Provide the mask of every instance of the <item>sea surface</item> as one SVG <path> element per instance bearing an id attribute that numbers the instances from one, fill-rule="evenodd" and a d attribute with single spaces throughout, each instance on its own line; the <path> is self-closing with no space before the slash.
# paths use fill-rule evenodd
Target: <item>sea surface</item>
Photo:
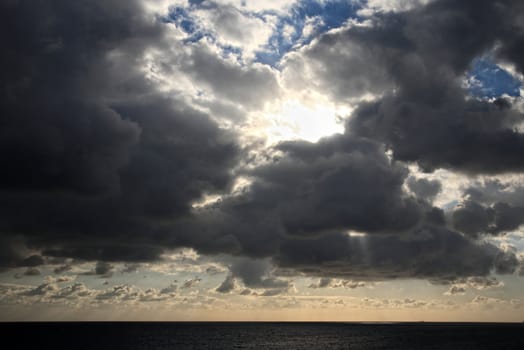
<path id="1" fill-rule="evenodd" d="M 3 349 L 113 349 L 285 349 L 289 350 L 302 349 L 495 349 L 524 349 L 524 324 L 416 323 L 371 324 L 353 323 L 198 323 L 162 322 L 97 322 L 43 323 L 0 323 L 0 336 L 4 345 L 12 339 L 13 343 Z"/>

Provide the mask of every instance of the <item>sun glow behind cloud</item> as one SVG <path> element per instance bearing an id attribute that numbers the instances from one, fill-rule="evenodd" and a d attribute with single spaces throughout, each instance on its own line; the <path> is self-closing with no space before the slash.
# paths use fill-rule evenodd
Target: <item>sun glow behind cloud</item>
<path id="1" fill-rule="evenodd" d="M 340 111 L 332 106 L 320 104 L 316 104 L 315 101 L 306 105 L 296 100 L 286 100 L 281 105 L 280 111 L 276 114 L 271 114 L 267 115 L 267 119 L 271 121 L 271 125 L 267 131 L 269 140 L 274 142 L 286 140 L 302 139 L 308 141 L 315 142 L 323 137 L 332 135 L 336 133 L 342 133 L 344 129 L 343 121 L 340 115 Z"/>

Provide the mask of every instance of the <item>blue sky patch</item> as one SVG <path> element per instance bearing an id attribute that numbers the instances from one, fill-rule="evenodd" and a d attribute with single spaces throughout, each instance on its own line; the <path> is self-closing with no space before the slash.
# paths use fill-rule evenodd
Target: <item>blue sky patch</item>
<path id="1" fill-rule="evenodd" d="M 362 7 L 363 1 L 353 0 L 329 0 L 325 1 L 313 0 L 302 0 L 293 5 L 287 14 L 283 14 L 272 11 L 266 11 L 248 14 L 266 21 L 267 16 L 277 16 L 276 26 L 265 47 L 256 54 L 255 61 L 273 66 L 277 66 L 282 57 L 296 46 L 310 43 L 311 37 L 303 37 L 303 31 L 309 20 L 315 20 L 315 35 L 341 26 L 350 18 L 358 18 L 356 12 Z M 195 42 L 205 37 L 216 40 L 208 29 L 202 27 L 191 13 L 194 8 L 202 8 L 202 1 L 189 1 L 189 7 L 172 7 L 163 21 L 175 24 L 189 35 L 184 42 Z M 235 48 L 228 46 L 224 55 L 241 53 L 241 48 Z"/>
<path id="2" fill-rule="evenodd" d="M 520 96 L 520 89 L 523 83 L 508 72 L 497 65 L 488 58 L 484 57 L 482 58 L 478 58 L 473 61 L 472 68 L 467 74 L 468 88 L 472 95 L 483 98 L 493 98 L 498 97 L 504 94 L 515 97 Z"/>
<path id="3" fill-rule="evenodd" d="M 162 20 L 167 23 L 174 23 L 185 32 L 187 33 L 188 37 L 184 42 L 196 42 L 198 41 L 207 34 L 205 29 L 199 27 L 196 21 L 192 16 L 190 12 L 185 8 L 179 6 L 170 8 L 169 13 L 166 17 Z"/>
<path id="4" fill-rule="evenodd" d="M 336 0 L 321 2 L 313 0 L 303 0 L 293 5 L 288 15 L 283 16 L 279 16 L 275 31 L 271 37 L 264 51 L 258 52 L 256 58 L 258 62 L 264 63 L 272 66 L 276 66 L 282 57 L 288 52 L 302 39 L 302 44 L 307 44 L 312 38 L 302 38 L 302 34 L 309 18 L 318 18 L 315 35 L 341 26 L 350 18 L 358 18 L 356 13 L 362 6 L 361 1 L 341 0 Z M 293 33 L 288 37 L 285 32 L 286 27 L 293 27 Z"/>

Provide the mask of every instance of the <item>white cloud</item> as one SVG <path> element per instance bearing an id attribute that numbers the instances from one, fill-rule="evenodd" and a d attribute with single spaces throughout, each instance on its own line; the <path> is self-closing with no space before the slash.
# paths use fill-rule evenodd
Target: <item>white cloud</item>
<path id="1" fill-rule="evenodd" d="M 197 18 L 200 25 L 213 34 L 221 45 L 228 45 L 240 48 L 243 52 L 243 58 L 250 60 L 254 58 L 255 51 L 266 44 L 274 29 L 274 23 L 269 16 L 265 20 L 231 6 L 219 6 L 212 10 L 205 9 L 191 12 Z"/>
<path id="2" fill-rule="evenodd" d="M 271 10 L 275 11 L 284 12 L 288 10 L 297 0 L 214 0 L 218 3 L 238 6 L 247 10 L 252 11 L 266 11 Z"/>
<path id="3" fill-rule="evenodd" d="M 429 3 L 434 0 L 368 0 L 366 6 L 362 9 L 358 11 L 358 14 L 364 16 L 369 16 L 377 12 L 402 12 L 407 11 L 418 6 L 425 5 Z"/>

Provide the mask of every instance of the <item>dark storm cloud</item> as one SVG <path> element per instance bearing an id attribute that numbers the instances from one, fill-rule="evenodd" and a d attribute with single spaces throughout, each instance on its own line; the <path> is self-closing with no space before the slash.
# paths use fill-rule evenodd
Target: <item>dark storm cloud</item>
<path id="1" fill-rule="evenodd" d="M 103 65 L 104 55 L 135 32 L 150 35 L 155 28 L 147 28 L 143 22 L 130 16 L 139 9 L 134 3 L 121 9 L 117 2 L 98 2 L 92 6 L 84 6 L 63 1 L 37 2 L 21 1 L 2 3 L 2 23 L 5 28 L 2 33 L 3 50 L 7 53 L 1 57 L 2 111 L 0 143 L 1 157 L 6 165 L 0 179 L 1 186 L 8 190 L 42 190 L 55 189 L 96 194 L 108 190 L 118 182 L 116 170 L 126 162 L 129 147 L 138 141 L 140 130 L 136 124 L 124 120 L 110 108 L 102 103 L 98 83 L 99 75 L 105 74 Z"/>
<path id="2" fill-rule="evenodd" d="M 290 286 L 289 281 L 272 276 L 272 267 L 269 261 L 264 260 L 241 258 L 240 259 L 236 259 L 230 267 L 231 274 L 233 277 L 237 277 L 242 280 L 242 281 L 246 287 L 254 288 L 275 289 L 282 289 L 287 290 Z"/>
<path id="3" fill-rule="evenodd" d="M 282 153 L 274 160 L 251 171 L 249 175 L 256 179 L 246 193 L 222 204 L 221 209 L 235 217 L 251 218 L 265 225 L 282 225 L 285 233 L 300 236 L 316 235 L 326 231 L 341 229 L 369 232 L 400 232 L 415 226 L 430 208 L 428 204 L 407 195 L 402 189 L 402 185 L 408 173 L 407 169 L 401 165 L 389 161 L 381 146 L 371 141 L 355 138 L 346 138 L 341 135 L 323 139 L 316 143 L 301 141 L 284 142 L 278 145 L 277 150 Z"/>
<path id="4" fill-rule="evenodd" d="M 516 270 L 519 265 L 519 261 L 516 256 L 513 252 L 507 251 L 509 252 L 499 252 L 496 257 L 495 262 L 495 272 L 499 274 L 513 274 Z"/>
<path id="5" fill-rule="evenodd" d="M 100 262 L 97 262 L 93 270 L 84 273 L 82 274 L 90 276 L 93 275 L 98 276 L 104 278 L 108 278 L 112 276 L 114 271 L 113 272 L 114 267 L 113 265 L 107 262 L 103 261 L 98 261 Z"/>
<path id="6" fill-rule="evenodd" d="M 483 207 L 483 206 L 471 201 L 467 201 L 454 211 L 452 216 L 453 228 L 470 235 L 475 235 L 487 231 L 489 226 L 493 221 L 495 215 L 493 209 Z"/>
<path id="7" fill-rule="evenodd" d="M 406 183 L 409 189 L 418 197 L 427 200 L 431 202 L 438 194 L 441 190 L 442 187 L 440 182 L 436 180 L 429 180 L 421 178 L 422 179 L 417 179 L 413 177 L 409 177 Z"/>
<path id="8" fill-rule="evenodd" d="M 25 276 L 37 276 L 41 275 L 41 273 L 39 269 L 32 267 L 34 268 L 29 267 L 24 273 Z"/>
<path id="9" fill-rule="evenodd" d="M 372 141 L 334 136 L 315 143 L 299 141 L 281 143 L 276 148 L 275 159 L 244 173 L 253 179 L 253 183 L 241 194 L 225 198 L 220 203 L 203 209 L 198 213 L 195 220 L 181 220 L 175 224 L 176 236 L 172 236 L 179 244 L 192 246 L 203 252 L 215 253 L 227 252 L 255 257 L 272 257 L 278 250 L 283 238 L 288 236 L 301 237 L 317 236 L 336 230 L 351 230 L 378 233 L 401 233 L 425 222 L 441 221 L 438 211 L 422 200 L 418 200 L 403 191 L 402 185 L 409 171 L 401 165 L 389 161 L 381 146 Z"/>
<path id="10" fill-rule="evenodd" d="M 100 275 L 104 275 L 112 273 L 113 267 L 114 266 L 106 262 L 98 262 L 94 270 L 95 274 Z"/>
<path id="11" fill-rule="evenodd" d="M 463 203 L 453 210 L 451 217 L 454 228 L 466 234 L 475 236 L 482 234 L 504 234 L 518 229 L 524 222 L 524 204 L 523 200 L 524 188 L 519 185 L 503 183 L 497 180 L 491 180 L 480 183 L 474 184 L 464 190 L 463 195 L 464 199 Z"/>
<path id="12" fill-rule="evenodd" d="M 114 267 L 111 263 L 101 261 L 96 264 L 94 271 L 93 271 L 95 275 L 99 275 L 103 277 L 111 277 L 113 273 L 113 269 Z"/>
<path id="13" fill-rule="evenodd" d="M 472 184 L 464 190 L 463 196 L 471 200 L 482 204 L 488 206 L 494 205 L 495 203 L 500 202 L 505 203 L 514 207 L 524 207 L 524 186 L 518 183 L 510 182 L 503 182 L 499 180 L 487 180 L 482 182 L 476 182 Z"/>
<path id="14" fill-rule="evenodd" d="M 517 112 L 512 110 L 503 110 L 489 102 L 455 100 L 455 98 L 435 108 L 416 101 L 404 100 L 398 96 L 386 98 L 359 108 L 348 126 L 351 132 L 383 141 L 392 149 L 395 158 L 403 161 L 416 162 L 422 170 L 430 172 L 438 168 L 448 168 L 469 173 L 496 173 L 522 170 L 523 166 L 521 154 L 524 150 L 524 137 L 518 132 L 503 125 L 505 121 L 522 118 Z"/>
<path id="15" fill-rule="evenodd" d="M 498 202 L 491 206 L 486 207 L 473 201 L 467 201 L 459 207 L 453 212 L 452 217 L 454 228 L 467 234 L 474 235 L 482 233 L 490 233 L 494 234 L 505 233 L 518 229 L 520 225 L 524 223 L 524 207 L 513 207 L 506 203 Z"/>
<path id="16" fill-rule="evenodd" d="M 226 277 L 226 278 L 216 289 L 217 292 L 222 293 L 229 293 L 233 290 L 235 289 L 235 278 L 231 274 Z"/>
<path id="17" fill-rule="evenodd" d="M 472 238 L 445 227 L 444 213 L 421 198 L 415 198 L 404 190 L 403 185 L 408 175 L 407 168 L 389 159 L 380 145 L 369 140 L 336 135 L 313 143 L 301 141 L 283 142 L 276 147 L 279 153 L 271 160 L 248 173 L 254 181 L 243 194 L 224 199 L 221 203 L 203 210 L 200 214 L 201 222 L 208 222 L 216 242 L 227 240 L 237 249 L 232 252 L 253 257 L 272 257 L 272 262 L 279 267 L 292 269 L 312 276 L 364 280 L 375 280 L 395 278 L 425 278 L 434 280 L 486 275 L 494 271 L 513 273 L 518 263 L 513 253 L 505 253 L 491 244 L 477 242 Z M 263 277 L 268 274 L 269 267 L 260 262 L 247 260 L 231 266 L 230 271 L 250 288 L 272 288 Z M 367 232 L 366 236 L 350 235 L 355 232 Z M 430 187 L 439 187 L 433 182 Z"/>
<path id="18" fill-rule="evenodd" d="M 43 265 L 45 261 L 44 261 L 43 257 L 42 257 L 38 255 L 31 255 L 20 262 L 19 266 L 35 267 L 41 265 Z"/>
<path id="19" fill-rule="evenodd" d="M 520 72 L 524 72 L 524 27 L 523 23 L 524 5 L 521 1 L 513 1 L 507 8 L 513 12 L 512 20 L 509 27 L 504 46 L 500 50 L 501 57 L 515 64 L 518 68 Z"/>
<path id="20" fill-rule="evenodd" d="M 515 1 L 454 1 L 442 0 L 404 13 L 376 15 L 372 20 L 374 25 L 367 27 L 355 27 L 323 36 L 316 45 L 357 47 L 374 58 L 367 61 L 370 66 L 386 71 L 387 80 L 394 86 L 394 93 L 384 92 L 384 96 L 373 102 L 360 104 L 347 125 L 348 134 L 369 137 L 385 143 L 396 159 L 418 163 L 421 168 L 428 171 L 443 167 L 470 173 L 495 173 L 522 170 L 524 166 L 521 155 L 524 150 L 524 136 L 514 128 L 522 119 L 522 114 L 516 110 L 506 101 L 499 100 L 494 102 L 466 99 L 467 91 L 461 86 L 463 77 L 475 57 L 492 52 L 518 65 L 523 57 L 517 55 L 504 55 L 505 47 L 515 40 L 521 40 L 522 34 L 519 23 L 519 12 L 514 10 L 523 7 Z M 339 78 L 352 81 L 351 74 L 341 74 Z M 331 62 L 326 55 L 322 60 L 327 67 Z"/>
<path id="21" fill-rule="evenodd" d="M 206 190 L 226 190 L 232 179 L 230 170 L 236 161 L 238 150 L 233 136 L 219 129 L 208 116 L 194 110 L 183 102 L 161 96 L 141 71 L 146 50 L 165 46 L 165 25 L 146 16 L 138 1 L 83 1 L 75 2 L 55 0 L 43 2 L 21 1 L 1 3 L 1 12 L 3 54 L 1 58 L 0 157 L 4 163 L 0 178 L 1 199 L 0 230 L 3 243 L 2 265 L 27 264 L 24 246 L 40 250 L 47 256 L 109 261 L 113 260 L 148 261 L 156 259 L 164 250 L 161 227 L 167 222 L 190 212 L 191 202 L 198 199 Z"/>
<path id="22" fill-rule="evenodd" d="M 334 233 L 318 238 L 299 240 L 289 240 L 283 243 L 278 260 L 280 266 L 293 268 L 312 275 L 336 277 L 342 278 L 348 276 L 362 280 L 376 280 L 398 278 L 426 278 L 431 280 L 454 279 L 458 277 L 486 275 L 495 270 L 502 273 L 513 273 L 518 265 L 514 254 L 508 253 L 507 256 L 494 246 L 486 243 L 480 244 L 446 228 L 426 227 L 404 237 L 389 235 L 372 235 L 364 237 L 350 237 L 344 234 Z"/>

